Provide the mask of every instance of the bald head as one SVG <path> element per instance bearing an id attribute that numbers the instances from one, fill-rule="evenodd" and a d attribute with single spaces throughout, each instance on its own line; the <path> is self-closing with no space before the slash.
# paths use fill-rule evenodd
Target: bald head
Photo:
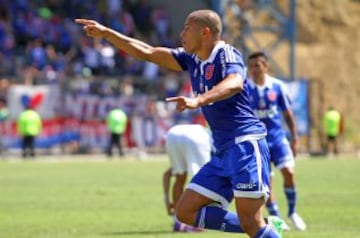
<path id="1" fill-rule="evenodd" d="M 220 39 L 221 34 L 222 30 L 222 25 L 220 17 L 215 11 L 209 10 L 196 10 L 189 14 L 188 19 L 190 19 L 196 23 L 203 27 L 208 27 L 210 30 L 213 36 L 219 39 Z"/>

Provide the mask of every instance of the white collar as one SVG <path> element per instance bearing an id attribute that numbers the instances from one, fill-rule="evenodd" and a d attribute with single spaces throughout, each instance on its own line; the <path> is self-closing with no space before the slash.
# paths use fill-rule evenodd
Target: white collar
<path id="1" fill-rule="evenodd" d="M 219 43 L 218 41 L 212 50 L 210 55 L 207 59 L 203 61 L 195 55 L 195 61 L 197 62 L 201 62 L 202 64 L 209 63 L 213 62 L 220 48 L 224 47 L 226 43 L 223 41 L 219 41 Z"/>
<path id="2" fill-rule="evenodd" d="M 254 86 L 259 89 L 261 90 L 266 89 L 266 88 L 271 89 L 273 84 L 273 81 L 271 76 L 267 74 L 265 74 L 265 81 L 263 85 L 257 85 L 253 79 L 251 80 Z"/>

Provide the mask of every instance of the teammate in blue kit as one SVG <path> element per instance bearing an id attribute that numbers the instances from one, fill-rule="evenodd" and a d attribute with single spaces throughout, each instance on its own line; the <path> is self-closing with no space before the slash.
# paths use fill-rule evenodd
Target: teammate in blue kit
<path id="1" fill-rule="evenodd" d="M 269 67 L 268 58 L 264 52 L 255 52 L 248 57 L 249 76 L 252 78 L 250 90 L 250 101 L 255 113 L 266 126 L 268 131 L 267 140 L 270 152 L 271 161 L 282 173 L 284 181 L 284 189 L 288 204 L 288 216 L 296 229 L 301 230 L 305 230 L 306 226 L 303 220 L 296 212 L 297 193 L 295 185 L 294 166 L 295 166 L 294 157 L 296 154 L 298 139 L 295 120 L 291 109 L 290 102 L 284 83 L 277 79 L 268 75 Z M 279 210 L 272 191 L 270 197 L 266 205 L 270 215 L 280 216 Z M 282 117 L 284 118 L 289 130 L 291 134 L 291 145 L 286 138 L 286 132 L 282 125 Z"/>
<path id="2" fill-rule="evenodd" d="M 270 159 L 266 139 L 266 128 L 254 114 L 249 102 L 249 86 L 246 78 L 247 72 L 241 53 L 233 47 L 220 40 L 222 28 L 220 16 L 215 12 L 210 10 L 197 10 L 189 14 L 186 20 L 180 36 L 183 47 L 175 49 L 160 47 L 154 47 L 136 39 L 128 37 L 91 20 L 81 19 L 76 19 L 77 23 L 83 24 L 86 35 L 97 38 L 104 38 L 125 52 L 139 59 L 150 61 L 172 70 L 178 71 L 189 70 L 193 92 L 197 96 L 193 98 L 181 96 L 166 99 L 170 102 L 176 102 L 177 110 L 201 108 L 212 132 L 216 152 L 212 154 L 211 160 L 196 174 L 179 200 L 176 210 L 176 215 L 179 221 L 198 227 L 229 232 L 243 232 L 254 238 L 276 238 L 281 236 L 265 223 L 263 216 L 263 207 L 270 193 Z M 237 214 L 224 210 L 234 198 Z"/>

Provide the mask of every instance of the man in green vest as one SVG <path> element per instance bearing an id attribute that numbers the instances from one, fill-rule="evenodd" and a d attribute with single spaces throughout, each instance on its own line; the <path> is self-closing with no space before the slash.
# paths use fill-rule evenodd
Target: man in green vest
<path id="1" fill-rule="evenodd" d="M 113 156 L 112 155 L 112 151 L 113 147 L 114 146 L 118 147 L 119 155 L 122 156 L 124 155 L 123 151 L 122 140 L 123 135 L 126 129 L 127 121 L 127 116 L 124 111 L 118 108 L 113 108 L 109 113 L 106 119 L 106 121 L 107 127 L 111 135 L 110 137 L 110 141 L 106 152 L 109 157 Z"/>
<path id="2" fill-rule="evenodd" d="M 338 153 L 338 137 L 342 130 L 342 119 L 341 114 L 332 107 L 331 106 L 325 114 L 323 120 L 323 124 L 325 132 L 327 138 L 326 143 L 326 154 L 328 154 L 331 144 L 333 148 L 333 152 L 336 156 Z"/>
<path id="3" fill-rule="evenodd" d="M 22 155 L 24 158 L 28 156 L 34 157 L 35 155 L 35 151 L 34 146 L 35 138 L 40 134 L 42 127 L 42 121 L 40 115 L 34 110 L 29 107 L 27 107 L 20 115 L 17 122 L 17 130 L 19 134 L 23 137 L 22 140 Z"/>

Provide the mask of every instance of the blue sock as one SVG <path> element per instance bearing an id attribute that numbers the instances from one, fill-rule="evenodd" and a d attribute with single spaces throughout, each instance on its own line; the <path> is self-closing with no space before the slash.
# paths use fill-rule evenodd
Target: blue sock
<path id="1" fill-rule="evenodd" d="M 272 201 L 274 202 L 267 203 L 266 206 L 268 211 L 270 215 L 280 217 L 280 214 L 278 206 L 276 202 L 277 201 Z"/>
<path id="2" fill-rule="evenodd" d="M 278 234 L 270 228 L 271 227 L 267 225 L 267 226 L 264 227 L 259 230 L 256 234 L 254 238 L 280 238 L 279 234 Z"/>
<path id="3" fill-rule="evenodd" d="M 229 212 L 219 207 L 210 206 L 206 206 L 201 209 L 198 214 L 196 220 L 196 226 L 202 228 L 227 232 L 242 233 L 244 233 L 240 226 L 240 223 L 238 218 L 236 214 L 231 212 Z"/>
<path id="4" fill-rule="evenodd" d="M 297 199 L 297 195 L 295 187 L 285 187 L 285 194 L 287 199 L 288 205 L 288 216 L 289 216 L 294 213 L 295 213 L 296 203 Z"/>

